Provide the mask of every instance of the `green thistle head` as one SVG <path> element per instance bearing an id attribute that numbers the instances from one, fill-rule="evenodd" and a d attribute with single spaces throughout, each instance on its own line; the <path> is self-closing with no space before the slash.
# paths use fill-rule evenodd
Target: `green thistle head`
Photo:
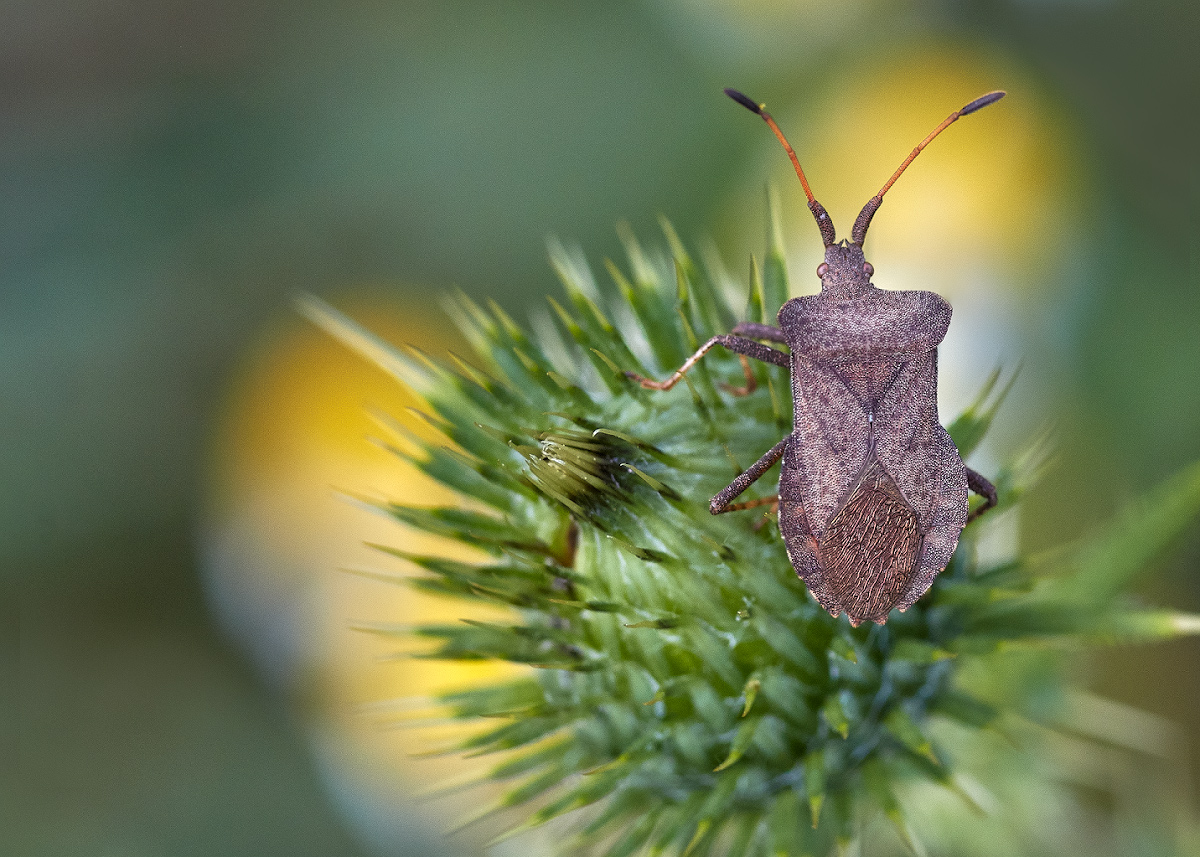
<path id="1" fill-rule="evenodd" d="M 1185 472 L 1103 538 L 1049 557 L 982 564 L 976 559 L 976 522 L 967 527 L 953 560 L 926 596 L 882 626 L 832 618 L 813 600 L 790 566 L 776 524 L 762 509 L 713 517 L 707 500 L 791 429 L 786 369 L 758 365 L 756 392 L 735 398 L 726 387 L 744 380 L 737 356 L 714 352 L 669 393 L 642 389 L 625 371 L 663 378 L 708 338 L 743 320 L 769 322 L 788 293 L 777 222 L 763 269 L 752 263 L 748 288 L 697 265 L 665 222 L 668 254 L 649 254 L 627 233 L 628 268 L 607 263 L 616 290 L 598 288 L 580 255 L 554 245 L 550 257 L 566 289 L 566 302 L 550 301 L 561 327 L 529 334 L 494 304 L 487 311 L 461 296 L 451 308 L 476 355 L 451 367 L 387 345 L 321 303 L 306 299 L 303 311 L 417 391 L 454 448 L 429 445 L 414 460 L 423 471 L 461 494 L 465 503 L 448 509 L 384 504 L 396 521 L 482 549 L 493 559 L 479 565 L 400 553 L 423 571 L 409 582 L 427 592 L 511 608 L 512 625 L 473 622 L 417 629 L 437 641 L 436 658 L 507 660 L 531 667 L 520 680 L 448 694 L 442 700 L 457 717 L 492 724 L 458 749 L 503 754 L 487 778 L 512 784 L 494 810 L 517 814 L 516 832 L 571 813 L 576 832 L 563 853 L 630 854 L 823 855 L 871 840 L 873 855 L 903 843 L 920 854 L 922 841 L 971 843 L 975 853 L 1058 853 L 1026 829 L 1037 807 L 1006 797 L 1011 786 L 1037 802 L 1062 798 L 1031 758 L 1077 699 L 1058 680 L 1062 645 L 1099 638 L 1154 638 L 1196 629 L 1192 617 L 1135 608 L 1122 594 L 1129 581 L 1200 510 L 1200 466 Z M 993 376 L 976 402 L 948 426 L 965 459 L 983 438 L 1003 396 Z M 1031 477 L 1030 458 L 999 473 L 1000 507 L 1012 506 Z M 930 805 L 963 832 L 929 829 Z"/>

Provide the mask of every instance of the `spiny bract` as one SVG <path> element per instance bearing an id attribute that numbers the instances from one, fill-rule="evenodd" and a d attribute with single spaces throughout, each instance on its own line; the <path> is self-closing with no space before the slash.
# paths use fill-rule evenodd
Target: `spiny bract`
<path id="1" fill-rule="evenodd" d="M 697 266 L 664 221 L 671 255 L 649 255 L 626 233 L 629 271 L 608 265 L 620 299 L 601 293 L 578 254 L 553 246 L 552 261 L 566 288 L 566 305 L 550 300 L 566 340 L 549 324 L 532 337 L 494 305 L 487 312 L 461 296 L 452 309 L 483 370 L 458 360 L 455 369 L 382 343 L 317 301 L 305 302 L 304 311 L 419 391 L 454 449 L 425 444 L 417 466 L 472 502 L 453 509 L 384 504 L 397 521 L 484 549 L 494 560 L 477 565 L 397 552 L 426 572 L 410 581 L 423 590 L 511 607 L 516 624 L 463 623 L 418 629 L 439 642 L 436 658 L 501 659 L 535 667 L 519 680 L 450 694 L 443 699 L 458 718 L 502 718 L 461 745 L 463 751 L 509 751 L 488 777 L 515 782 L 498 808 L 532 806 L 518 830 L 588 806 L 565 853 L 637 853 L 823 855 L 858 838 L 865 824 L 882 813 L 911 847 L 920 848 L 898 795 L 916 783 L 933 783 L 973 803 L 944 742 L 935 740 L 937 722 L 958 722 L 976 735 L 1023 711 L 1031 691 L 1016 678 L 1003 688 L 978 682 L 990 701 L 963 686 L 959 675 L 1004 640 L 1098 635 L 1166 636 L 1186 624 L 1174 614 L 1131 611 L 1111 598 L 1145 561 L 1115 545 L 1091 565 L 1060 557 L 1053 579 L 1024 559 L 981 568 L 975 560 L 971 524 L 949 567 L 916 606 L 880 627 L 833 619 L 811 598 L 789 564 L 777 527 L 761 510 L 712 517 L 707 499 L 789 430 L 790 410 L 784 369 L 757 366 L 758 391 L 735 399 L 725 386 L 744 382 L 737 357 L 715 352 L 670 393 L 649 392 L 623 375 L 628 370 L 659 378 L 679 365 L 704 339 L 742 320 L 768 321 L 788 295 L 780 242 L 773 240 L 761 275 L 752 263 L 748 299 L 738 299 L 718 265 Z M 1002 397 L 992 378 L 977 402 L 948 427 L 964 458 L 980 442 Z M 1181 523 L 1200 505 L 1200 470 L 1170 489 Z M 1021 490 L 1018 466 L 999 473 L 1000 508 L 1011 504 Z M 1165 542 L 1169 535 L 1134 517 L 1123 539 Z"/>

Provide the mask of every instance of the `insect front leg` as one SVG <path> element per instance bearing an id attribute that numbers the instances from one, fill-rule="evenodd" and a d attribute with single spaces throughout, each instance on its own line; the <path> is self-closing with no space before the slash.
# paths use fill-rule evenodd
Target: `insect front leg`
<path id="1" fill-rule="evenodd" d="M 786 367 L 790 366 L 790 356 L 751 339 L 732 335 L 717 335 L 707 341 L 674 373 L 664 381 L 660 382 L 649 379 L 632 372 L 625 372 L 626 376 L 638 381 L 645 389 L 670 390 L 714 345 L 720 345 L 740 355 Z"/>
<path id="2" fill-rule="evenodd" d="M 787 344 L 786 336 L 782 330 L 771 325 L 748 322 L 741 322 L 734 326 L 730 333 L 752 339 L 772 341 Z"/>
<path id="3" fill-rule="evenodd" d="M 738 324 L 732 329 L 731 334 L 751 339 L 773 341 L 787 344 L 786 337 L 782 330 L 773 326 L 750 322 L 743 322 Z M 757 390 L 757 380 L 750 367 L 746 355 L 739 355 L 746 381 L 745 386 L 737 387 L 726 384 L 721 385 L 726 392 L 736 396 L 745 396 Z"/>
<path id="4" fill-rule="evenodd" d="M 969 516 L 968 521 L 973 520 L 997 505 L 998 499 L 996 488 L 989 480 L 973 469 L 966 467 L 968 489 L 985 498 L 985 503 Z"/>
<path id="5" fill-rule="evenodd" d="M 733 500 L 760 478 L 783 456 L 791 436 L 782 440 L 768 451 L 729 485 L 710 500 L 710 512 L 715 515 L 777 501 L 777 498 L 743 504 L 731 504 Z"/>

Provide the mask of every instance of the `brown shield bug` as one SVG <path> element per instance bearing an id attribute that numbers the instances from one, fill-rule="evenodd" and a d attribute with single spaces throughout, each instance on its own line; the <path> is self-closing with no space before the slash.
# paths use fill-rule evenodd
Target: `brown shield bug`
<path id="1" fill-rule="evenodd" d="M 951 123 L 1004 97 L 1002 90 L 988 93 L 950 115 L 911 152 L 881 190 L 866 203 L 853 226 L 850 241 L 837 242 L 831 218 L 813 195 L 793 149 L 764 107 L 734 89 L 725 94 L 764 119 L 783 145 L 800 180 L 825 246 L 824 262 L 817 268 L 822 292 L 788 300 L 778 312 L 778 327 L 745 322 L 707 341 L 667 380 L 658 382 L 627 372 L 648 389 L 669 390 L 713 346 L 790 369 L 794 414 L 793 430 L 711 500 L 710 511 L 715 514 L 777 503 L 779 524 L 791 563 L 818 602 L 835 617 L 845 612 L 853 626 L 868 621 L 883 624 L 893 607 L 903 611 L 925 593 L 950 560 L 968 518 L 968 488 L 986 499 L 976 515 L 996 505 L 996 489 L 986 478 L 965 465 L 937 415 L 937 347 L 947 333 L 952 307 L 932 291 L 881 291 L 871 283 L 873 268 L 861 249 L 869 225 L 886 192 L 922 150 Z M 740 504 L 731 502 L 782 459 L 778 497 Z M 787 344 L 789 355 L 756 340 Z M 746 364 L 748 385 L 754 380 Z"/>

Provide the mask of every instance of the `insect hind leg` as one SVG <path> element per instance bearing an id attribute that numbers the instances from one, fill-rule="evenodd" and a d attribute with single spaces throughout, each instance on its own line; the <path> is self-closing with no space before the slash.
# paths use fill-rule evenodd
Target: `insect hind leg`
<path id="1" fill-rule="evenodd" d="M 968 522 L 977 518 L 990 509 L 996 506 L 998 502 L 997 491 L 993 483 L 976 471 L 967 466 L 966 471 L 968 488 L 973 492 L 985 498 L 985 503 L 969 515 Z"/>
<path id="2" fill-rule="evenodd" d="M 759 498 L 754 500 L 730 504 L 721 511 L 725 512 L 738 511 L 766 506 L 773 507 L 767 511 L 769 513 L 777 510 L 780 498 L 778 494 L 767 497 Z"/>
<path id="3" fill-rule="evenodd" d="M 714 515 L 749 507 L 749 504 L 733 504 L 732 501 L 746 490 L 784 456 L 790 436 L 779 442 L 725 488 L 710 500 L 710 512 Z"/>

